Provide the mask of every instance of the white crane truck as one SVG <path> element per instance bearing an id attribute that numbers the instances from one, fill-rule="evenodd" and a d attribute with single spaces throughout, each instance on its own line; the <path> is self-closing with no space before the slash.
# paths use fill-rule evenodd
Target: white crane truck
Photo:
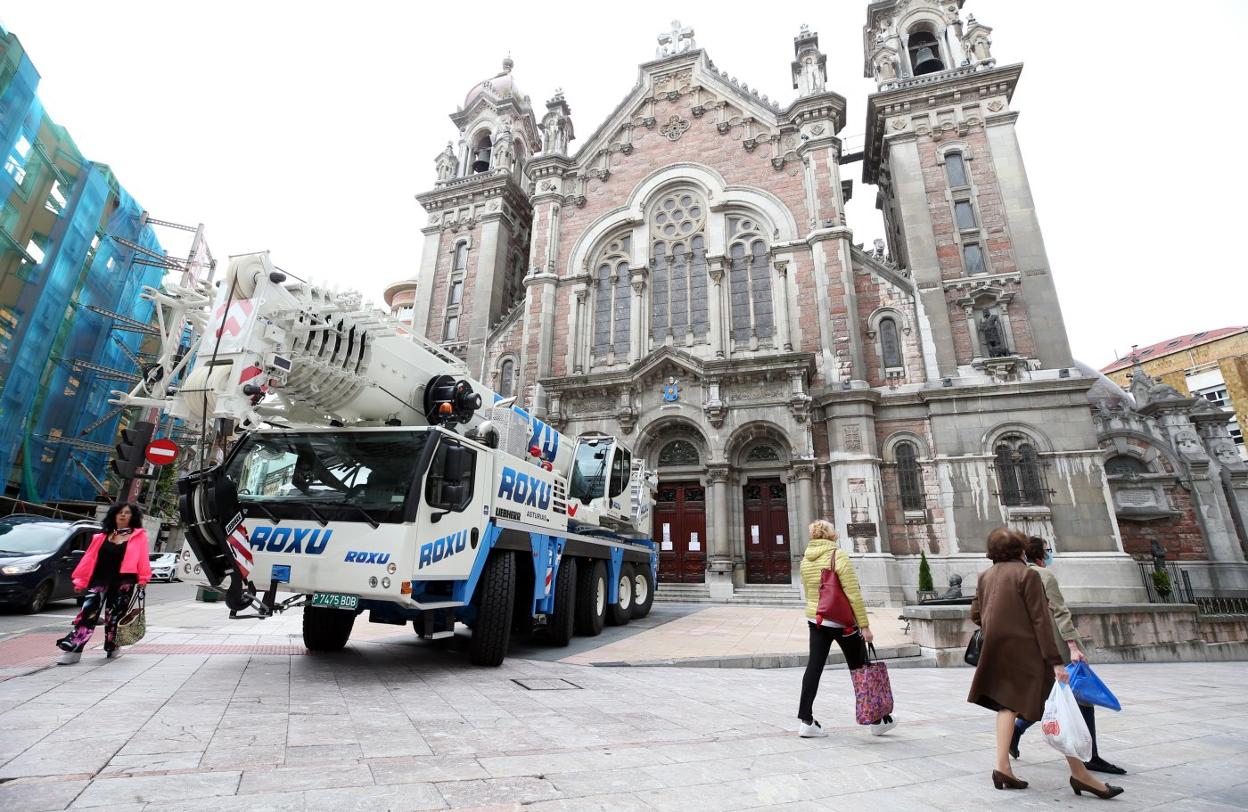
<path id="1" fill-rule="evenodd" d="M 342 649 L 358 614 L 374 622 L 403 625 L 410 621 L 426 639 L 452 636 L 458 620 L 471 628 L 470 657 L 478 665 L 501 664 L 513 630 L 531 630 L 553 645 L 566 645 L 573 634 L 597 635 L 605 623 L 620 624 L 649 613 L 657 580 L 657 551 L 651 535 L 654 478 L 618 439 L 600 434 L 571 440 L 469 377 L 461 361 L 378 312 L 361 307 L 358 294 L 336 294 L 293 281 L 262 253 L 234 257 L 219 288 L 193 365 L 183 385 L 162 401 L 162 409 L 196 426 L 225 420 L 244 433 L 221 462 L 183 477 L 177 485 L 187 541 L 212 587 L 227 582 L 225 601 L 233 611 L 253 607 L 262 616 L 303 604 L 303 642 L 314 651 Z"/>

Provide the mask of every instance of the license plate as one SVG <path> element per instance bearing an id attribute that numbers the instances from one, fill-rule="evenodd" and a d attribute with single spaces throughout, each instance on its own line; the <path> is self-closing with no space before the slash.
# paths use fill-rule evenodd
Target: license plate
<path id="1" fill-rule="evenodd" d="M 334 608 L 355 611 L 358 607 L 359 600 L 358 596 L 348 595 L 333 593 L 313 593 L 311 606 L 316 607 L 321 607 Z"/>

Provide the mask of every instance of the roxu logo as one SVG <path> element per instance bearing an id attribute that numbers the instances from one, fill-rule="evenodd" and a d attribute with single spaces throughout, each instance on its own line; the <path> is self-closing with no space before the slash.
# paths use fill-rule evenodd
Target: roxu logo
<path id="1" fill-rule="evenodd" d="M 306 553 L 312 555 L 319 555 L 323 553 L 332 535 L 332 529 L 319 529 L 261 526 L 253 529 L 247 541 L 254 550 L 275 553 Z"/>
<path id="2" fill-rule="evenodd" d="M 498 497 L 507 499 L 520 504 L 545 510 L 550 508 L 552 492 L 551 484 L 504 466 L 498 492 Z"/>
<path id="3" fill-rule="evenodd" d="M 468 542 L 468 531 L 464 530 L 425 544 L 420 548 L 418 564 L 418 569 L 438 562 L 465 550 Z"/>

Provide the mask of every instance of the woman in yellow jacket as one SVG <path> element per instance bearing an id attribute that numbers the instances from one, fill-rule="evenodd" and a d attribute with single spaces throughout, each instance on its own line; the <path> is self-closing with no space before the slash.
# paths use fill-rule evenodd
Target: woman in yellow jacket
<path id="1" fill-rule="evenodd" d="M 831 646 L 834 641 L 840 646 L 850 670 L 862 667 L 867 659 L 866 644 L 873 640 L 857 577 L 848 555 L 838 553 L 835 557 L 835 570 L 842 588 L 852 607 L 858 627 L 849 628 L 825 618 L 820 625 L 816 619 L 822 571 L 830 567 L 837 547 L 837 534 L 830 522 L 819 520 L 809 525 L 810 540 L 800 566 L 800 573 L 805 594 L 806 607 L 805 612 L 809 627 L 809 658 L 803 679 L 799 710 L 799 736 L 806 738 L 823 737 L 827 735 L 813 715 L 813 704 Z M 887 715 L 870 727 L 872 735 L 881 735 L 894 727 L 896 722 Z"/>

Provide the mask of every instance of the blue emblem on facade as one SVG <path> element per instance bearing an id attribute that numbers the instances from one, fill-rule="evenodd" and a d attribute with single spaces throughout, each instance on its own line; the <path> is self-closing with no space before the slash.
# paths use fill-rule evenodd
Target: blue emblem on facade
<path id="1" fill-rule="evenodd" d="M 673 403 L 679 400 L 681 389 L 680 385 L 674 377 L 670 377 L 668 381 L 662 388 L 662 395 L 664 402 Z"/>

